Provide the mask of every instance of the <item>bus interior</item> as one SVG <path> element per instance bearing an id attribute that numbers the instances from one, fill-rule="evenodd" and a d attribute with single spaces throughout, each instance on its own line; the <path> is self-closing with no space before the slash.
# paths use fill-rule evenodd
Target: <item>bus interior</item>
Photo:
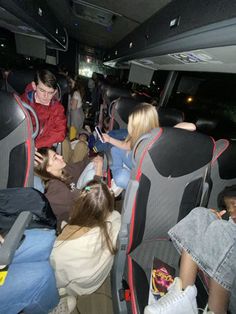
<path id="1" fill-rule="evenodd" d="M 141 136 L 136 142 L 132 150 L 132 164 L 128 186 L 115 200 L 115 208 L 121 213 L 121 225 L 117 240 L 117 251 L 110 274 L 96 292 L 85 296 L 76 296 L 77 306 L 73 311 L 59 313 L 88 314 L 142 314 L 150 301 L 152 281 L 151 273 L 154 259 L 160 261 L 178 276 L 180 257 L 167 232 L 196 207 L 218 208 L 217 197 L 223 189 L 236 184 L 236 18 L 236 2 L 228 0 L 160 0 L 116 1 L 92 0 L 0 0 L 0 72 L 0 204 L 4 203 L 5 193 L 16 188 L 26 189 L 34 187 L 34 171 L 35 143 L 41 126 L 34 115 L 37 127 L 32 127 L 31 117 L 32 113 L 31 107 L 23 105 L 20 97 L 28 84 L 34 80 L 36 70 L 46 68 L 56 75 L 57 83 L 57 98 L 63 103 L 64 96 L 67 108 L 70 90 L 69 74 L 78 75 L 84 87 L 83 109 L 85 114 L 83 129 L 92 134 L 96 126 L 102 127 L 104 119 L 109 118 L 109 131 L 127 129 L 130 115 L 140 103 L 153 103 L 158 113 L 160 126 Z M 23 235 L 34 215 L 31 209 L 15 217 L 15 221 L 0 248 L 0 265 L 11 265 L 16 250 L 19 246 Z M 199 308 L 204 308 L 208 300 L 209 279 L 203 271 L 199 271 L 196 282 L 198 292 L 197 303 Z M 103 154 L 104 161 L 103 177 L 110 188 L 112 179 L 111 169 L 112 165 L 111 150 Z M 95 72 L 99 93 L 96 105 L 92 105 L 90 84 Z M 185 122 L 193 124 L 197 129 L 193 132 L 172 127 Z M 236 314 L 236 296 L 232 293 L 227 313 Z M 63 145 L 60 141 L 56 147 L 57 154 L 63 154 Z M 91 158 L 98 154 L 91 145 L 88 150 Z M 24 307 L 15 313 L 9 308 L 9 314 L 24 314 Z M 3 272 L 0 268 L 0 294 L 5 285 L 1 283 Z M 5 217 L 0 210 L 0 222 Z M 66 135 L 70 138 L 70 126 Z M 232 289 L 236 290 L 236 278 Z M 13 297 L 15 291 L 8 291 Z"/>

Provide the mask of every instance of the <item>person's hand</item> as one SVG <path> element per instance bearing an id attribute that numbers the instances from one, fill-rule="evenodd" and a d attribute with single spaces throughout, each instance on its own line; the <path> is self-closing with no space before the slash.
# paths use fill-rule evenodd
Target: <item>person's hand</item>
<path id="1" fill-rule="evenodd" d="M 43 161 L 43 156 L 39 153 L 36 151 L 35 150 L 34 163 L 35 167 L 36 166 L 42 163 Z"/>
<path id="2" fill-rule="evenodd" d="M 110 136 L 108 134 L 104 133 L 102 133 L 102 134 L 104 141 L 105 142 L 109 143 L 110 141 Z"/>
<path id="3" fill-rule="evenodd" d="M 98 168 L 102 168 L 103 166 L 103 158 L 102 157 L 98 155 L 99 156 L 96 156 L 93 160 L 96 170 Z"/>
<path id="4" fill-rule="evenodd" d="M 0 233 L 0 244 L 3 244 L 4 240 L 4 239 Z"/>
<path id="5" fill-rule="evenodd" d="M 222 217 L 226 212 L 226 210 L 218 211 L 214 209 L 211 209 L 212 212 L 216 215 L 218 219 L 222 219 Z"/>

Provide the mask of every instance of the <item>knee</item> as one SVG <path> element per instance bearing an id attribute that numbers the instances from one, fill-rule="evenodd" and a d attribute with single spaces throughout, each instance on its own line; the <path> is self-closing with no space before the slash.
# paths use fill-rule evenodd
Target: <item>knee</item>
<path id="1" fill-rule="evenodd" d="M 118 186 L 125 189 L 127 188 L 130 177 L 130 173 L 128 173 L 128 171 L 124 173 L 125 172 L 121 171 L 115 174 L 113 174 L 113 178 L 117 186 Z"/>

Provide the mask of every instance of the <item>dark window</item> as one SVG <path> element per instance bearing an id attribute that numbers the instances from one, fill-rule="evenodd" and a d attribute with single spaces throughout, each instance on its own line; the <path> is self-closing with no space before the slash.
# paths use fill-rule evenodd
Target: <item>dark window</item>
<path id="1" fill-rule="evenodd" d="M 216 138 L 228 137 L 235 138 L 236 136 L 236 75 L 234 74 L 184 72 L 179 73 L 170 98 L 167 106 L 169 106 L 177 108 L 181 110 L 185 113 L 185 121 L 195 122 L 199 126 L 199 130 L 214 136 Z"/>

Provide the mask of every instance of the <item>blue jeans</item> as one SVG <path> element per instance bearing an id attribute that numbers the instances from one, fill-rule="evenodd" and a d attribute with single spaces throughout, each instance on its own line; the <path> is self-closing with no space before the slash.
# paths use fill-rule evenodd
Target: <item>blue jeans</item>
<path id="1" fill-rule="evenodd" d="M 43 229 L 32 229 L 25 231 L 25 238 L 23 242 L 17 250 L 13 259 L 12 263 L 9 267 L 8 273 L 4 285 L 0 287 L 0 313 L 9 314 L 16 314 L 23 310 L 24 310 L 24 314 L 46 314 L 56 306 L 59 301 L 59 297 L 56 285 L 54 272 L 49 262 L 49 258 L 55 238 L 55 231 Z"/>
<path id="2" fill-rule="evenodd" d="M 126 189 L 128 185 L 128 183 L 130 179 L 130 174 L 132 166 L 132 151 L 123 150 L 119 148 L 115 147 L 112 147 L 111 152 L 112 158 L 112 162 L 111 169 L 113 178 L 117 186 Z"/>
<path id="3" fill-rule="evenodd" d="M 108 135 L 115 139 L 122 140 L 123 140 L 127 137 L 128 133 L 127 129 L 119 129 L 115 130 L 112 130 L 108 132 Z M 96 141 L 95 145 L 94 145 L 98 152 L 108 152 L 113 146 L 112 144 L 108 143 L 103 143 L 99 140 L 97 141 Z"/>
<path id="4" fill-rule="evenodd" d="M 42 193 L 46 192 L 45 191 L 45 188 L 41 178 L 35 175 L 34 176 L 34 188 Z"/>

